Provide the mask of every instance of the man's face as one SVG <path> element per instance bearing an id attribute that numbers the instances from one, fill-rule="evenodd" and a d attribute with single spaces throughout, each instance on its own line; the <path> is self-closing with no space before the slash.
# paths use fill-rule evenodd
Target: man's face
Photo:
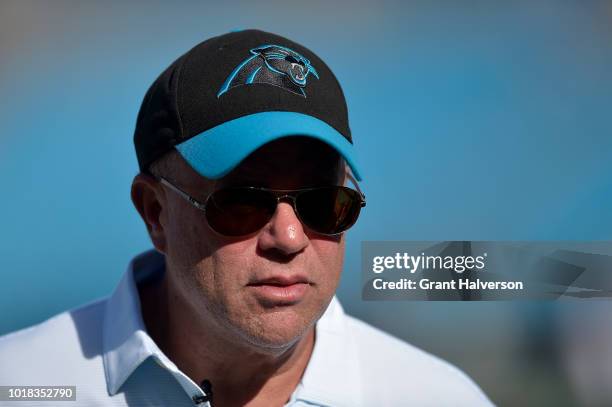
<path id="1" fill-rule="evenodd" d="M 207 324 L 214 327 L 229 340 L 246 341 L 260 348 L 281 349 L 293 344 L 316 322 L 328 305 L 337 287 L 343 263 L 344 247 L 344 235 L 332 237 L 320 235 L 301 225 L 289 201 L 280 201 L 270 222 L 254 234 L 238 238 L 221 236 L 210 228 L 202 211 L 198 210 L 172 190 L 165 188 L 166 207 L 162 209 L 160 221 L 164 230 L 170 283 Z M 295 189 L 325 185 L 342 185 L 344 178 L 344 163 L 332 149 L 315 140 L 301 137 L 279 139 L 264 146 L 248 157 L 230 174 L 215 182 L 202 178 L 180 157 L 174 183 L 195 198 L 202 201 L 211 191 L 228 186 L 256 186 L 277 189 Z M 287 277 L 305 281 L 297 291 L 299 295 L 288 300 L 280 300 L 277 295 L 284 293 L 259 283 L 278 277 Z"/>

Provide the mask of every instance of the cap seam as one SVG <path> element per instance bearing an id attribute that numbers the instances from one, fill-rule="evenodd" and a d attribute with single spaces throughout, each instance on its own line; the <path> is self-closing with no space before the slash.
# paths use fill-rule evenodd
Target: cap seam
<path id="1" fill-rule="evenodd" d="M 177 75 L 176 82 L 177 80 L 176 89 L 176 96 L 175 101 L 180 135 L 173 140 L 173 143 L 177 143 L 179 141 L 184 139 L 184 131 L 182 113 L 180 107 L 183 103 L 183 93 L 180 88 L 181 88 L 181 80 L 183 67 L 191 54 L 191 49 L 177 68 Z"/>

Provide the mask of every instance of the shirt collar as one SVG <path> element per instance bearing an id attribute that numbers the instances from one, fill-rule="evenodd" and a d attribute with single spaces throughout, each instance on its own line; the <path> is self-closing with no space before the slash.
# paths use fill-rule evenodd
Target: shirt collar
<path id="1" fill-rule="evenodd" d="M 131 261 L 126 272 L 113 293 L 107 301 L 103 330 L 103 357 L 108 393 L 113 396 L 142 362 L 149 357 L 153 357 L 159 365 L 170 371 L 190 396 L 203 395 L 201 389 L 172 362 L 159 348 L 146 331 L 142 316 L 137 284 L 146 280 L 158 278 L 165 270 L 164 256 L 155 250 L 150 250 L 139 255 Z M 338 406 L 359 404 L 361 388 L 360 371 L 354 343 L 348 340 L 350 336 L 345 330 L 345 314 L 335 295 L 316 325 L 316 336 L 314 348 L 301 382 L 292 398 L 302 400 L 312 404 L 317 404 Z M 338 372 L 344 376 L 338 381 Z"/>
<path id="2" fill-rule="evenodd" d="M 200 387 L 182 372 L 178 368 L 159 348 L 148 334 L 142 318 L 140 302 L 137 288 L 137 284 L 146 280 L 158 277 L 165 271 L 165 263 L 163 255 L 154 250 L 150 250 L 139 255 L 131 261 L 125 274 L 106 304 L 103 331 L 103 357 L 108 393 L 112 395 L 116 394 L 124 383 L 143 361 L 151 356 L 161 366 L 169 371 L 191 397 L 204 394 Z"/>

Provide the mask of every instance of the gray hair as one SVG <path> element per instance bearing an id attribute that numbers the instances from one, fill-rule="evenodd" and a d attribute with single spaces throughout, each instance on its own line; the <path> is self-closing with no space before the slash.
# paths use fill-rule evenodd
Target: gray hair
<path id="1" fill-rule="evenodd" d="M 180 158 L 179 154 L 176 149 L 172 149 L 157 159 L 148 166 L 148 171 L 152 174 L 157 177 L 162 177 L 166 178 L 170 180 L 177 180 L 177 162 Z"/>

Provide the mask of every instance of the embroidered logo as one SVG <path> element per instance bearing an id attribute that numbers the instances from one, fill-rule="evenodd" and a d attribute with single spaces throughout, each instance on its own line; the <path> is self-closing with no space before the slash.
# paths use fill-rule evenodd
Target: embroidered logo
<path id="1" fill-rule="evenodd" d="M 305 87 L 310 74 L 318 79 L 318 74 L 307 58 L 288 48 L 277 45 L 264 45 L 250 50 L 251 55 L 236 67 L 227 78 L 221 87 L 217 95 L 219 97 L 230 89 L 238 86 L 256 83 L 264 83 L 280 87 L 302 96 L 306 97 Z"/>

